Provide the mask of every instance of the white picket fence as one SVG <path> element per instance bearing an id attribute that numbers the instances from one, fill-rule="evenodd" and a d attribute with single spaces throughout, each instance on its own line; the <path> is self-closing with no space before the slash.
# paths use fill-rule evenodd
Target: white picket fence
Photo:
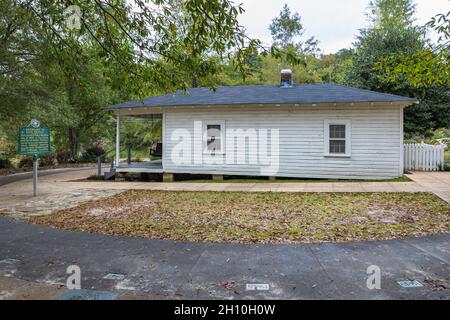
<path id="1" fill-rule="evenodd" d="M 418 143 L 414 144 L 404 144 L 404 170 L 436 171 L 443 170 L 444 166 L 444 154 L 446 146 L 445 144 L 433 145 L 422 143 Z"/>

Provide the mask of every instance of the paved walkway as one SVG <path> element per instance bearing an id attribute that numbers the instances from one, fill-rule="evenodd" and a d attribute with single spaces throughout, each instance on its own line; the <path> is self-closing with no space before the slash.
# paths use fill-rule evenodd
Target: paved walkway
<path id="1" fill-rule="evenodd" d="M 450 203 L 450 172 L 416 172 L 406 175 L 411 179 L 416 182 L 417 185 L 424 189 L 434 193 L 441 198 Z"/>
<path id="2" fill-rule="evenodd" d="M 115 237 L 67 231 L 28 224 L 0 216 L 0 299 L 37 298 L 60 299 L 66 290 L 67 266 L 76 265 L 81 268 L 81 288 L 86 290 L 103 291 L 110 297 L 119 298 L 133 297 L 171 299 L 343 299 L 450 299 L 450 291 L 447 287 L 450 274 L 450 235 L 411 239 L 348 243 L 302 244 L 217 244 Z M 367 269 L 371 264 L 381 268 L 381 289 L 368 290 L 366 282 L 368 278 Z M 418 280 L 422 287 L 404 288 L 396 282 L 403 279 Z M 268 290 L 254 291 L 248 290 L 247 284 L 263 284 L 268 286 Z"/>
<path id="3" fill-rule="evenodd" d="M 39 179 L 39 197 L 32 197 L 32 179 L 23 180 L 0 186 L 0 211 L 16 218 L 26 218 L 30 216 L 46 214 L 58 209 L 75 206 L 83 202 L 113 195 L 128 189 L 166 190 L 181 191 L 228 191 L 251 192 L 257 191 L 264 192 L 421 192 L 432 192 L 450 203 L 450 172 L 415 173 L 407 176 L 416 181 L 406 182 L 307 182 L 303 183 L 293 182 L 274 183 L 270 182 L 246 183 L 202 183 L 180 182 L 167 183 L 149 182 L 82 181 L 78 181 L 96 174 L 96 169 L 74 171 L 44 176 Z"/>
<path id="4" fill-rule="evenodd" d="M 32 197 L 32 180 L 28 179 L 15 182 L 0 186 L 0 211 L 14 218 L 26 218 L 37 215 L 48 214 L 55 210 L 75 206 L 87 201 L 94 200 L 116 194 L 125 190 L 116 186 L 102 187 L 102 183 L 90 182 L 69 182 L 71 181 L 85 178 L 97 173 L 97 169 L 89 169 L 87 170 L 79 170 L 43 176 L 39 178 L 39 193 L 37 197 Z M 115 184 L 110 182 L 109 184 Z"/>
<path id="5" fill-rule="evenodd" d="M 4 185 L 21 180 L 32 179 L 33 175 L 33 172 L 21 172 L 23 173 L 18 173 L 4 176 L 0 176 L 0 186 Z M 76 171 L 88 170 L 92 170 L 94 168 L 92 167 L 78 167 L 76 168 L 63 168 L 43 170 L 38 170 L 38 176 L 40 177 L 48 175 L 57 174 Z"/>

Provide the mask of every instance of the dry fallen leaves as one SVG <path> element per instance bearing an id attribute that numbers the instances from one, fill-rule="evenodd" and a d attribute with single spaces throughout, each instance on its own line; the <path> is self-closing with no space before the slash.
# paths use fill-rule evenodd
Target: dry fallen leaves
<path id="1" fill-rule="evenodd" d="M 253 243 L 281 243 L 347 241 L 385 239 L 427 235 L 450 232 L 450 205 L 430 193 L 299 193 L 189 192 L 130 190 L 111 197 L 85 203 L 77 207 L 61 210 L 46 216 L 31 218 L 29 222 L 66 229 L 114 235 L 180 240 L 218 242 Z"/>

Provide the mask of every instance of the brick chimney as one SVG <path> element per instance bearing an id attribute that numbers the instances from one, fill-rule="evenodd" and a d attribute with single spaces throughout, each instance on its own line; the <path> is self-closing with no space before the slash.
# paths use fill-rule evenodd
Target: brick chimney
<path id="1" fill-rule="evenodd" d="M 283 88 L 288 88 L 293 87 L 293 79 L 292 70 L 290 69 L 285 69 L 281 70 L 281 76 L 280 87 Z"/>

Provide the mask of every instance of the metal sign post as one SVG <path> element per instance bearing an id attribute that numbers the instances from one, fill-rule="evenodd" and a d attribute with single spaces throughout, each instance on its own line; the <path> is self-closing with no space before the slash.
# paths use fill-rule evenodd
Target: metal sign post
<path id="1" fill-rule="evenodd" d="M 43 128 L 38 120 L 33 119 L 27 127 L 23 127 L 19 128 L 19 138 L 18 151 L 19 155 L 24 155 L 33 156 L 33 196 L 37 196 L 38 192 L 38 163 L 40 155 L 49 154 L 51 150 L 50 147 L 50 128 Z"/>
<path id="2" fill-rule="evenodd" d="M 37 156 L 33 156 L 33 195 L 34 197 L 38 195 L 38 158 Z"/>

